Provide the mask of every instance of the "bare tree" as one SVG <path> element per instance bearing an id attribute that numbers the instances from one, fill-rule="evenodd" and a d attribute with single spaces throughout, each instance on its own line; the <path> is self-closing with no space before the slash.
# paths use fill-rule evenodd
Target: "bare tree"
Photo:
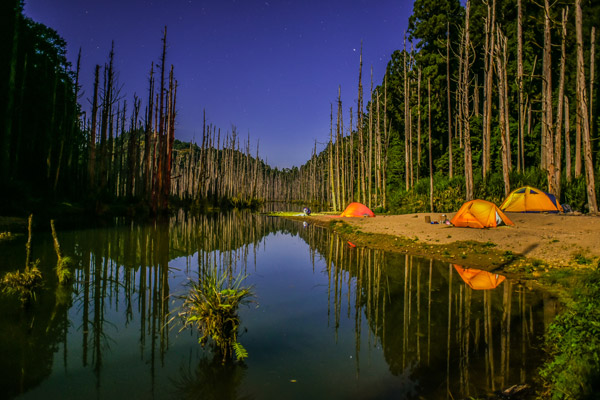
<path id="1" fill-rule="evenodd" d="M 575 0 L 576 35 L 577 47 L 577 76 L 576 85 L 577 91 L 578 115 L 580 116 L 583 142 L 584 146 L 584 154 L 586 185 L 588 200 L 588 211 L 595 214 L 598 210 L 595 189 L 594 171 L 592 157 L 590 134 L 590 126 L 589 115 L 587 107 L 587 99 L 585 83 L 585 77 L 583 53 L 582 19 L 581 0 Z"/>

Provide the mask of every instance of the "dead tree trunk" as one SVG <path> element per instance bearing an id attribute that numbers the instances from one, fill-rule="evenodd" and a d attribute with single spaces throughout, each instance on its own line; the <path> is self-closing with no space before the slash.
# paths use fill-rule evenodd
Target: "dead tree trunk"
<path id="1" fill-rule="evenodd" d="M 451 100 L 450 71 L 450 33 L 449 22 L 447 22 L 447 30 L 446 53 L 446 66 L 447 102 L 448 124 L 448 144 L 449 166 L 449 177 L 452 178 L 453 176 L 453 163 L 452 140 L 452 123 Z"/>
<path id="2" fill-rule="evenodd" d="M 593 137 L 594 131 L 593 106 L 594 83 L 595 75 L 594 77 L 595 69 L 595 44 L 596 30 L 595 26 L 592 26 L 591 31 L 591 36 L 590 59 L 590 80 L 589 109 L 590 117 L 589 115 L 590 127 L 590 137 Z"/>
<path id="3" fill-rule="evenodd" d="M 465 15 L 464 42 L 463 41 L 464 51 L 464 58 L 462 64 L 463 69 L 461 89 L 462 91 L 462 102 L 463 128 L 465 176 L 466 194 L 466 201 L 473 200 L 474 194 L 473 182 L 472 159 L 470 132 L 470 120 L 469 97 L 469 73 L 470 65 L 469 60 L 470 38 L 469 26 L 470 12 L 470 0 L 467 0 Z"/>
<path id="4" fill-rule="evenodd" d="M 572 167 L 571 164 L 571 155 L 570 132 L 570 126 L 569 122 L 570 117 L 569 110 L 569 103 L 568 98 L 565 94 L 564 99 L 564 124 L 565 146 L 565 175 L 567 182 L 571 182 Z"/>
<path id="5" fill-rule="evenodd" d="M 433 195 L 433 172 L 432 151 L 431 116 L 431 91 L 430 78 L 428 78 L 428 142 L 429 164 L 430 186 L 430 194 L 429 198 L 430 202 L 430 212 L 434 212 Z"/>
<path id="6" fill-rule="evenodd" d="M 517 79 L 519 99 L 518 116 L 518 133 L 517 170 L 520 172 L 524 170 L 524 133 L 525 111 L 524 104 L 523 81 L 523 51 L 522 28 L 522 0 L 517 0 L 517 9 L 518 14 L 517 19 Z"/>
<path id="7" fill-rule="evenodd" d="M 416 179 L 418 182 L 419 178 L 419 171 L 421 167 L 421 70 L 419 67 L 418 71 L 417 88 L 417 115 L 418 113 L 417 120 L 417 160 Z"/>
<path id="8" fill-rule="evenodd" d="M 561 48 L 561 54 L 559 80 L 557 108 L 556 121 L 554 139 L 554 166 L 553 185 L 555 189 L 554 193 L 558 201 L 560 201 L 561 188 L 560 184 L 561 180 L 562 154 L 562 135 L 564 90 L 566 54 L 566 41 L 567 29 L 568 7 L 562 10 Z"/>
<path id="9" fill-rule="evenodd" d="M 338 207 L 336 199 L 335 186 L 334 178 L 333 155 L 333 106 L 331 103 L 330 124 L 330 133 L 329 152 L 328 157 L 329 155 L 329 179 L 331 195 L 331 199 L 333 211 L 337 211 Z"/>
<path id="10" fill-rule="evenodd" d="M 357 127 L 359 139 L 359 150 L 357 166 L 358 170 L 357 197 L 358 201 L 365 202 L 365 187 L 364 152 L 363 129 L 363 98 L 362 75 L 362 40 L 361 45 L 359 67 L 358 97 L 357 112 Z"/>
<path id="11" fill-rule="evenodd" d="M 592 151 L 591 146 L 589 113 L 587 107 L 587 99 L 585 83 L 585 77 L 583 53 L 582 19 L 581 0 L 575 0 L 576 28 L 577 54 L 577 93 L 578 113 L 581 117 L 581 125 L 584 148 L 585 175 L 586 179 L 586 186 L 588 198 L 588 209 L 589 213 L 596 213 L 598 210 L 595 190 L 594 167 L 592 159 Z"/>
<path id="12" fill-rule="evenodd" d="M 404 40 L 404 46 L 403 65 L 404 73 L 403 77 L 404 91 L 404 123 L 405 155 L 405 188 L 407 192 L 410 187 L 410 179 L 411 175 L 409 171 L 411 167 L 410 164 L 410 158 L 409 154 L 410 150 L 409 135 L 410 126 L 409 119 L 409 106 L 408 83 L 408 67 L 406 45 L 406 34 Z"/>
<path id="13" fill-rule="evenodd" d="M 152 62 L 149 79 L 149 94 L 147 110 L 144 142 L 144 171 L 143 176 L 144 190 L 144 194 L 147 201 L 150 201 L 151 197 L 152 183 L 152 157 L 151 159 L 153 125 L 154 97 L 154 87 L 155 83 L 154 76 L 154 66 Z"/>
<path id="14" fill-rule="evenodd" d="M 543 66 L 542 113 L 542 168 L 546 170 L 548 182 L 548 192 L 552 194 L 556 193 L 554 174 L 555 165 L 554 160 L 554 142 L 553 123 L 552 100 L 552 89 L 551 46 L 550 7 L 549 0 L 544 0 L 544 38 L 543 61 Z"/>
<path id="15" fill-rule="evenodd" d="M 487 3 L 487 17 L 485 27 L 486 38 L 484 50 L 485 51 L 484 58 L 485 62 L 484 71 L 484 97 L 483 120 L 483 152 L 482 156 L 483 164 L 483 177 L 486 177 L 490 169 L 491 164 L 490 160 L 491 150 L 491 121 L 493 94 L 492 86 L 493 80 L 493 72 L 495 40 L 495 0 L 492 0 L 492 6 Z"/>
<path id="16" fill-rule="evenodd" d="M 506 98 L 507 94 L 506 67 L 507 38 L 502 33 L 498 26 L 496 29 L 497 37 L 496 46 L 494 50 L 495 54 L 496 68 L 496 73 L 498 80 L 499 120 L 499 124 L 501 140 L 501 151 L 502 167 L 504 186 L 504 196 L 506 197 L 510 192 L 510 184 L 509 175 L 510 167 L 509 148 L 510 144 L 508 134 L 508 119 L 506 116 L 508 112 Z"/>
<path id="17" fill-rule="evenodd" d="M 96 150 L 96 136 L 97 124 L 98 102 L 98 97 L 99 75 L 100 66 L 96 64 L 95 69 L 94 87 L 93 92 L 91 124 L 90 132 L 89 149 L 89 162 L 88 166 L 89 182 L 91 188 L 94 189 L 96 185 L 95 172 Z"/>

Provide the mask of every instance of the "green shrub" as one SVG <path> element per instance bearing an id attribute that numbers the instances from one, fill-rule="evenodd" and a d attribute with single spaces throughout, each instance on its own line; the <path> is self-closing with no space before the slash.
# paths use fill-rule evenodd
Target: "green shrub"
<path id="1" fill-rule="evenodd" d="M 547 351 L 551 357 L 541 369 L 540 374 L 545 382 L 546 392 L 543 398 L 562 399 L 589 399 L 594 398 L 600 390 L 600 272 L 594 271 L 583 282 L 582 287 L 574 289 L 572 297 L 576 299 L 571 308 L 556 317 L 547 330 L 545 340 Z"/>
<path id="2" fill-rule="evenodd" d="M 563 203 L 569 204 L 574 211 L 579 211 L 584 212 L 587 208 L 587 198 L 585 178 L 582 174 L 578 179 L 573 178 L 570 182 L 565 182 L 562 192 L 562 196 L 564 200 Z"/>

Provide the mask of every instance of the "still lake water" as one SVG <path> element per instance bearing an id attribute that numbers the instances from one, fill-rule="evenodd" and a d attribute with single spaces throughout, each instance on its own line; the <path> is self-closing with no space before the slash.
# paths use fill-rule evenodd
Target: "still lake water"
<path id="1" fill-rule="evenodd" d="M 469 284 L 477 288 L 477 278 L 494 289 L 480 290 L 465 284 L 475 271 L 442 262 L 351 246 L 325 229 L 295 221 L 244 212 L 191 217 L 181 213 L 166 222 L 142 225 L 129 222 L 91 229 L 58 231 L 63 252 L 76 260 L 75 284 L 57 287 L 53 270 L 56 260 L 50 234 L 34 233 L 31 257 L 40 259 L 46 283 L 32 308 L 23 311 L 15 299 L 0 296 L 0 398 L 21 399 L 307 399 L 399 399 L 406 398 L 445 399 L 484 395 L 517 383 L 531 383 L 541 359 L 540 338 L 554 314 L 555 301 L 546 294 L 496 275 L 480 275 Z M 254 286 L 256 304 L 240 308 L 241 328 L 238 338 L 250 355 L 243 364 L 232 363 L 224 366 L 196 342 L 199 334 L 168 321 L 181 302 L 176 297 L 185 293 L 189 279 L 197 279 L 199 271 L 212 265 L 247 276 L 246 284 Z M 25 264 L 25 239 L 0 245 L 0 274 Z"/>

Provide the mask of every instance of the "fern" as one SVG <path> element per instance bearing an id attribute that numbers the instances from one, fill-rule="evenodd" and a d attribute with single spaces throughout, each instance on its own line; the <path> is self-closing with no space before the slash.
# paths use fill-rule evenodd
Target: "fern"
<path id="1" fill-rule="evenodd" d="M 248 353 L 246 349 L 238 342 L 233 342 L 233 346 L 237 360 L 240 361 L 248 357 Z"/>

